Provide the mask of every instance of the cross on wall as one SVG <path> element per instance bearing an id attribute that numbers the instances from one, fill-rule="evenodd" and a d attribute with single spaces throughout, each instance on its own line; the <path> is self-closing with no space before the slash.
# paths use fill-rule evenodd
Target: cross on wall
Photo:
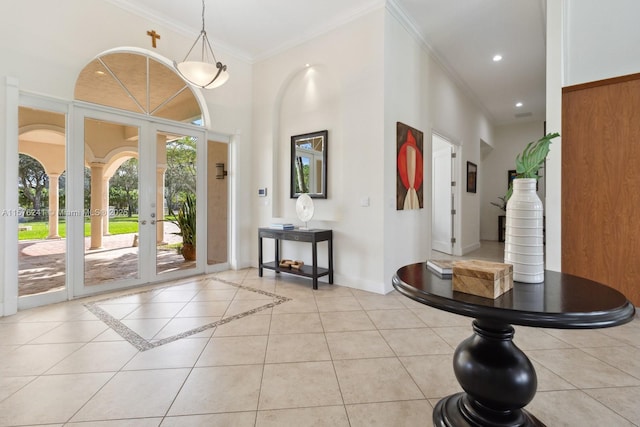
<path id="1" fill-rule="evenodd" d="M 161 37 L 155 30 L 151 30 L 146 32 L 148 36 L 150 36 L 152 39 L 152 47 L 155 48 L 157 47 L 156 42 L 156 40 L 161 38 Z"/>

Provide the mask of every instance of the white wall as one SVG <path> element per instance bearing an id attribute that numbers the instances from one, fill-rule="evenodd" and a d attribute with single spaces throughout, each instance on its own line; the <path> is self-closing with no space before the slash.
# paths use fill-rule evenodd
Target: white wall
<path id="1" fill-rule="evenodd" d="M 508 170 L 515 169 L 515 157 L 523 151 L 528 142 L 539 140 L 544 134 L 544 124 L 540 122 L 527 122 L 525 123 L 501 126 L 496 128 L 493 149 L 483 157 L 480 168 L 483 172 L 483 182 L 481 192 L 481 205 L 480 209 L 481 227 L 480 234 L 482 240 L 498 240 L 498 216 L 506 213 L 490 203 L 492 202 L 500 203 L 499 197 L 504 197 L 507 191 Z M 544 179 L 539 182 L 539 197 L 544 201 Z"/>
<path id="2" fill-rule="evenodd" d="M 383 9 L 378 9 L 323 35 L 254 65 L 253 119 L 254 151 L 250 192 L 253 205 L 251 245 L 252 249 L 251 265 L 257 265 L 257 228 L 275 221 L 284 221 L 302 225 L 295 215 L 295 199 L 290 199 L 290 139 L 292 135 L 328 129 L 328 199 L 314 199 L 315 215 L 308 226 L 315 228 L 331 228 L 334 232 L 334 283 L 379 292 L 383 291 L 382 275 L 383 257 L 382 222 L 383 148 Z M 310 262 L 310 246 L 284 241 L 282 256 Z M 273 244 L 269 239 L 264 245 L 266 262 L 273 259 Z M 319 264 L 326 267 L 324 244 L 319 244 Z M 268 187 L 268 198 L 258 198 L 257 188 Z M 369 198 L 370 206 L 361 207 L 361 198 Z"/>
<path id="3" fill-rule="evenodd" d="M 436 131 L 459 146 L 459 169 L 453 172 L 458 182 L 459 205 L 455 223 L 457 241 L 455 249 L 458 254 L 466 253 L 478 247 L 480 234 L 479 219 L 480 193 L 466 193 L 466 160 L 480 165 L 480 140 L 493 141 L 492 126 L 484 114 L 456 84 L 433 58 L 425 46 L 415 35 L 401 13 L 388 4 L 385 19 L 385 75 L 384 156 L 385 160 L 384 197 L 384 242 L 385 246 L 384 267 L 384 281 L 385 291 L 391 290 L 391 278 L 398 268 L 405 264 L 422 261 L 430 257 L 431 245 L 431 132 Z M 396 136 L 395 129 L 397 120 L 424 132 L 424 152 L 425 166 L 424 195 L 425 209 L 410 211 L 397 211 L 395 206 L 396 186 Z M 482 169 L 478 168 L 479 178 L 478 188 L 482 187 Z"/>
<path id="4" fill-rule="evenodd" d="M 640 57 L 637 53 L 640 45 L 640 28 L 637 23 L 640 12 L 640 3 L 636 0 L 566 0 L 565 31 L 565 47 L 564 51 L 566 86 L 640 72 Z"/>
<path id="5" fill-rule="evenodd" d="M 197 35 L 197 31 L 192 35 L 179 34 L 161 25 L 123 10 L 105 1 L 99 0 L 88 2 L 52 2 L 48 0 L 32 0 L 5 4 L 0 19 L 0 50 L 2 54 L 0 65 L 0 81 L 5 92 L 5 77 L 16 78 L 21 92 L 39 94 L 69 102 L 73 100 L 75 81 L 82 68 L 101 52 L 118 47 L 131 47 L 147 49 L 170 60 L 183 57 Z M 232 136 L 231 154 L 242 162 L 230 167 L 230 175 L 240 197 L 234 201 L 232 216 L 234 231 L 248 234 L 250 220 L 244 213 L 248 211 L 250 201 L 245 190 L 249 184 L 246 178 L 250 173 L 251 143 L 250 99 L 252 90 L 251 65 L 223 51 L 216 50 L 217 57 L 228 65 L 230 78 L 226 85 L 213 91 L 203 92 L 211 117 L 210 130 Z M 8 146 L 13 153 L 18 140 L 2 132 L 0 136 L 0 158 L 6 159 Z M 14 202 L 6 198 L 6 186 L 0 186 L 0 210 L 16 208 Z M 0 129 L 6 129 L 7 106 L 3 95 L 0 105 Z M 157 49 L 153 49 L 146 31 L 153 29 L 162 35 Z M 249 249 L 245 246 L 235 248 L 231 260 L 247 259 Z M 0 241 L 5 242 L 11 233 L 17 233 L 15 227 L 0 228 Z M 0 277 L 15 274 L 15 266 L 0 265 Z M 10 185 L 16 179 L 4 177 L 0 181 Z"/>

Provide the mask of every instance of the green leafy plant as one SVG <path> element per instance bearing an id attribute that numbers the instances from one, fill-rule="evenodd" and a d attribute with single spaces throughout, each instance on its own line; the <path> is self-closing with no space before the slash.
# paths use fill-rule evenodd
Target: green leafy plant
<path id="1" fill-rule="evenodd" d="M 549 133 L 537 141 L 533 141 L 527 144 L 523 152 L 516 156 L 516 174 L 515 178 L 529 178 L 540 179 L 538 172 L 542 166 L 549 152 L 552 139 L 560 136 L 559 133 Z M 513 191 L 513 184 L 512 182 L 505 197 L 505 201 L 509 200 Z"/>
<path id="2" fill-rule="evenodd" d="M 183 244 L 189 244 L 196 245 L 196 202 L 194 194 L 187 194 L 183 203 L 174 221 L 171 221 L 179 227 L 180 231 L 174 234 L 182 236 Z"/>
<path id="3" fill-rule="evenodd" d="M 500 203 L 494 202 L 489 202 L 493 205 L 499 208 L 504 211 L 506 211 L 506 207 L 507 201 L 506 196 L 502 196 L 504 197 L 498 197 L 501 202 Z"/>

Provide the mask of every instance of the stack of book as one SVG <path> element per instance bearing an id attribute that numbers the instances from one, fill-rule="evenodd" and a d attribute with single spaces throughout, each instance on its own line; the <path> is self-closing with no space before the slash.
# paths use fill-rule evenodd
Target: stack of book
<path id="1" fill-rule="evenodd" d="M 434 272 L 442 278 L 451 278 L 453 271 L 453 266 L 454 260 L 441 260 L 431 259 L 427 261 L 427 266 L 430 270 Z"/>
<path id="2" fill-rule="evenodd" d="M 274 229 L 283 230 L 292 230 L 294 229 L 294 225 L 290 223 L 271 223 L 270 226 L 270 228 Z"/>

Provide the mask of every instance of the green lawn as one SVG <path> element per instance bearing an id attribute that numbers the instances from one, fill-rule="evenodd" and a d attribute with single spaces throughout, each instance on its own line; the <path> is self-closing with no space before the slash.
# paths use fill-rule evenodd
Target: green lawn
<path id="1" fill-rule="evenodd" d="M 134 233 L 138 231 L 138 215 L 130 217 L 114 217 L 109 220 L 109 231 L 111 235 Z M 32 222 L 20 223 L 19 226 L 31 227 L 31 230 L 19 231 L 19 240 L 33 240 L 44 239 L 48 236 L 49 228 L 48 222 L 43 221 L 39 222 Z M 60 220 L 59 225 L 59 233 L 60 237 L 66 237 L 66 223 L 64 220 Z M 88 220 L 85 220 L 84 229 L 84 234 L 86 237 L 90 236 L 90 224 Z"/>

